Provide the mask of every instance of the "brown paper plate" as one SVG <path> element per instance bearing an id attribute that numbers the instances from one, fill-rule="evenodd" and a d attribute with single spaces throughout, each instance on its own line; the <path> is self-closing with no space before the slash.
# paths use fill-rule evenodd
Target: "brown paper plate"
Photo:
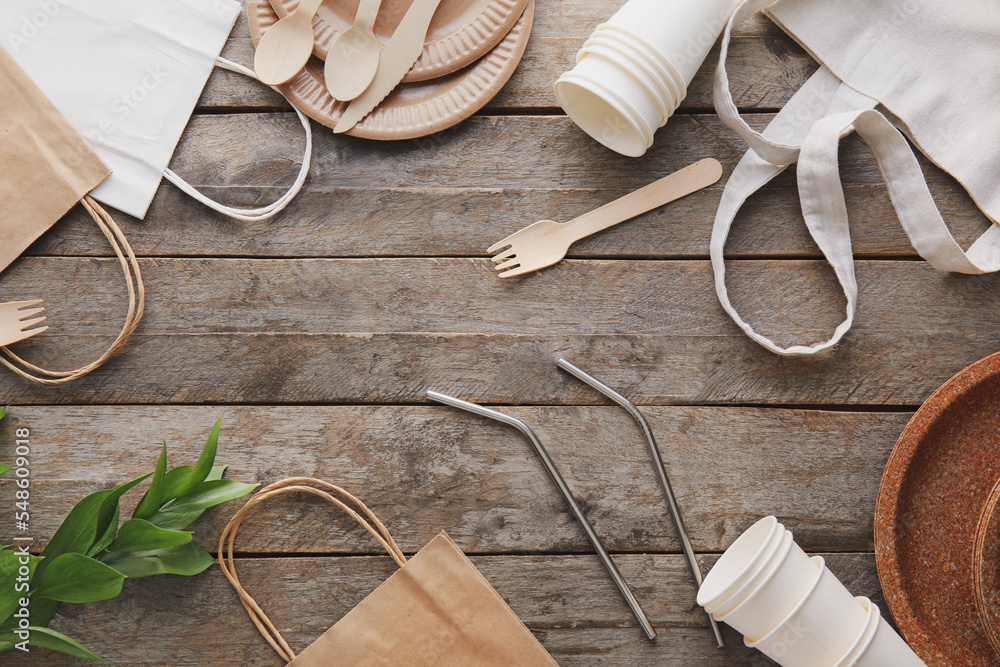
<path id="1" fill-rule="evenodd" d="M 347 133 L 352 136 L 380 140 L 410 139 L 429 135 L 457 124 L 477 111 L 495 96 L 515 71 L 527 44 L 532 25 L 534 1 L 530 0 L 512 30 L 490 52 L 463 70 L 426 82 L 401 84 L 371 113 Z M 331 128 L 335 126 L 347 105 L 332 98 L 325 87 L 322 61 L 313 56 L 302 73 L 279 89 L 291 103 L 318 122 Z M 249 0 L 248 19 L 254 44 L 258 43 L 261 35 L 279 19 L 267 0 Z"/>
<path id="2" fill-rule="evenodd" d="M 994 667 L 1000 663 L 976 607 L 974 557 L 977 526 L 1000 474 L 1000 354 L 993 354 L 957 374 L 935 392 L 907 424 L 890 457 L 879 491 L 875 520 L 875 552 L 880 581 L 891 612 L 904 636 L 929 667 Z"/>
<path id="3" fill-rule="evenodd" d="M 974 582 L 978 614 L 1000 664 L 1000 481 L 997 482 L 981 514 L 977 529 L 973 564 L 975 577 Z"/>
<path id="4" fill-rule="evenodd" d="M 494 48 L 511 29 L 524 10 L 528 0 L 442 0 L 431 21 L 423 52 L 403 82 L 425 81 L 455 72 L 473 63 Z M 315 40 L 313 54 L 324 61 L 334 40 L 353 23 L 360 0 L 324 0 L 313 21 Z M 383 47 L 395 30 L 413 0 L 382 0 L 374 29 L 377 41 Z M 270 0 L 279 17 L 285 17 L 298 6 L 298 0 Z"/>

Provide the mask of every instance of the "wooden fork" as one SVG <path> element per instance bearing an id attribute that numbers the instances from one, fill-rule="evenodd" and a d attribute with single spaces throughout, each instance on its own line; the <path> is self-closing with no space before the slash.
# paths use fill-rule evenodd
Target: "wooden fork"
<path id="1" fill-rule="evenodd" d="M 722 166 L 716 159 L 704 159 L 566 223 L 542 220 L 514 233 L 488 249 L 488 253 L 496 253 L 493 259 L 500 278 L 509 278 L 548 267 L 563 259 L 572 243 L 713 184 L 721 178 Z"/>
<path id="2" fill-rule="evenodd" d="M 13 302 L 0 304 L 0 346 L 6 346 L 23 340 L 47 330 L 47 326 L 39 328 L 31 328 L 46 320 L 46 317 L 32 317 L 43 312 L 44 307 L 32 308 L 44 302 L 41 300 Z"/>

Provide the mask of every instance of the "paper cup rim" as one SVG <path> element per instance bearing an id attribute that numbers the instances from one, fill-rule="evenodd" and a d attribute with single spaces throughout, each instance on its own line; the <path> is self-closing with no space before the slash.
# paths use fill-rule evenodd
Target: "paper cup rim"
<path id="1" fill-rule="evenodd" d="M 646 76 L 650 78 L 654 83 L 665 91 L 667 99 L 662 99 L 666 103 L 665 110 L 665 116 L 669 117 L 678 107 L 681 100 L 674 84 L 667 75 L 648 66 L 648 59 L 639 54 L 639 59 L 622 51 L 618 42 L 591 37 L 584 44 L 577 54 L 577 62 L 579 63 L 585 55 L 592 53 L 594 47 L 609 50 L 615 54 L 615 62 L 619 62 L 620 57 L 632 68 L 637 68 Z"/>
<path id="2" fill-rule="evenodd" d="M 762 643 L 774 637 L 779 630 L 783 629 L 787 622 L 797 614 L 804 607 L 818 587 L 820 582 L 825 574 L 828 570 L 825 565 L 825 559 L 821 556 L 815 556 L 809 559 L 818 565 L 818 572 L 804 596 L 794 608 L 778 623 L 776 627 L 763 637 L 757 640 L 751 641 L 744 637 L 745 643 L 748 647 L 755 648 Z"/>
<path id="3" fill-rule="evenodd" d="M 713 582 L 713 571 L 722 563 L 737 544 L 752 531 L 762 524 L 769 524 L 770 528 L 758 548 L 748 560 L 748 564 L 753 564 L 764 552 L 775 532 L 781 524 L 774 515 L 763 517 L 745 530 L 726 550 L 705 577 L 700 588 L 697 601 L 700 606 L 707 608 L 711 606 L 716 607 L 731 595 L 743 583 L 727 585 L 710 598 L 702 601 L 701 594 L 707 584 Z M 740 577 L 744 570 L 748 569 L 749 565 L 741 570 Z"/>
<path id="4" fill-rule="evenodd" d="M 775 577 L 790 554 L 794 543 L 794 538 L 791 532 L 784 529 L 779 544 L 772 554 L 762 565 L 761 569 L 754 573 L 744 585 L 749 584 L 763 569 L 763 575 L 746 597 L 730 610 L 724 614 L 719 615 L 713 614 L 717 620 L 724 621 L 733 614 L 744 609 L 744 606 L 754 598 L 758 591 L 762 589 Z M 743 586 L 731 595 L 739 593 Z"/>
<path id="5" fill-rule="evenodd" d="M 584 45 L 580 52 L 584 56 L 598 56 L 610 61 L 628 71 L 632 77 L 638 81 L 644 90 L 652 96 L 661 114 L 661 122 L 657 127 L 661 127 L 672 114 L 675 108 L 671 103 L 672 93 L 667 89 L 664 94 L 653 89 L 642 80 L 643 75 L 651 79 L 651 83 L 655 86 L 657 82 L 654 76 L 639 65 L 624 58 L 619 59 L 621 55 L 608 46 L 601 44 Z M 602 51 L 608 52 L 606 56 Z"/>
<path id="6" fill-rule="evenodd" d="M 868 615 L 861 631 L 855 641 L 833 667 L 848 667 L 863 655 L 874 639 L 882 620 L 879 608 L 868 597 L 858 596 L 854 598 L 860 605 L 863 601 L 868 603 Z"/>
<path id="7" fill-rule="evenodd" d="M 655 128 L 648 128 L 640 120 L 637 112 L 633 110 L 618 96 L 605 89 L 588 78 L 570 72 L 566 72 L 558 78 L 554 85 L 554 92 L 561 106 L 573 122 L 596 141 L 608 148 L 628 157 L 637 157 L 642 155 L 652 144 L 653 139 L 651 133 Z M 599 98 L 611 107 L 624 118 L 643 146 L 642 152 L 634 154 L 621 151 L 588 131 L 577 120 L 573 112 L 568 109 L 561 98 L 559 91 L 561 84 L 574 85 Z M 609 95 L 612 99 L 608 99 L 604 96 Z"/>
<path id="8" fill-rule="evenodd" d="M 634 34 L 619 26 L 605 22 L 596 27 L 592 35 L 602 31 L 611 31 L 621 34 L 634 41 L 647 51 L 670 71 L 671 74 L 679 84 L 680 91 L 682 100 L 687 94 L 687 86 L 680 75 L 677 68 L 666 56 L 644 39 Z"/>

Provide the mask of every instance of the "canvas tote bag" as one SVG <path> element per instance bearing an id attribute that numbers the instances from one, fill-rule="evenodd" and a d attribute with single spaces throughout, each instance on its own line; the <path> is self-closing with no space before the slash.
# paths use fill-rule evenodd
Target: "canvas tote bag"
<path id="1" fill-rule="evenodd" d="M 557 664 L 477 569 L 444 532 L 440 534 L 408 561 L 384 525 L 360 500 L 340 487 L 312 478 L 292 478 L 273 483 L 255 494 L 227 525 L 220 538 L 218 555 L 224 574 L 234 586 L 252 621 L 280 656 L 292 667 L 482 667 L 553 667 Z M 349 514 L 388 552 L 400 569 L 298 656 L 249 593 L 243 588 L 237 575 L 233 555 L 235 537 L 249 509 L 275 495 L 300 491 L 322 497 Z"/>
<path id="2" fill-rule="evenodd" d="M 916 251 L 937 270 L 979 275 L 1000 270 L 1000 141 L 1000 105 L 995 101 L 1000 85 L 1000 58 L 996 52 L 1000 30 L 1000 3 L 989 0 L 836 0 L 743 0 L 727 24 L 714 86 L 715 107 L 723 121 L 745 139 L 750 148 L 727 182 L 714 225 L 710 251 L 718 297 L 725 310 L 751 338 L 778 355 L 812 354 L 836 345 L 853 324 L 858 298 L 847 210 L 839 174 L 838 150 L 840 139 L 855 130 L 874 153 L 901 224 Z M 801 210 L 810 233 L 833 268 L 846 297 L 846 317 L 826 342 L 781 347 L 752 328 L 734 309 L 727 295 L 723 249 L 734 217 L 747 198 L 796 161 Z M 822 64 L 762 133 L 755 131 L 741 118 L 730 93 L 726 62 L 732 27 L 758 11 L 763 10 Z M 958 180 L 993 224 L 966 251 L 955 241 L 936 206 L 907 138 L 935 163 Z"/>
<path id="3" fill-rule="evenodd" d="M 0 20 L 0 41 L 114 171 L 92 194 L 95 199 L 141 219 L 145 214 L 164 176 L 196 201 L 230 217 L 245 221 L 266 220 L 285 208 L 301 189 L 309 171 L 312 148 L 311 128 L 307 116 L 295 109 L 306 133 L 305 151 L 297 176 L 288 191 L 269 205 L 246 209 L 220 204 L 200 192 L 167 167 L 214 67 L 218 66 L 257 80 L 253 70 L 219 57 L 243 4 L 237 0 L 4 0 Z M 260 140 L 248 134 L 234 138 L 242 145 L 252 145 Z"/>
<path id="4" fill-rule="evenodd" d="M 23 359 L 6 347 L 0 348 L 0 363 L 27 379 L 44 384 L 61 384 L 79 378 L 100 366 L 124 345 L 138 326 L 144 307 L 144 290 L 141 273 L 135 256 L 121 230 L 99 204 L 88 194 L 109 176 L 110 169 L 48 99 L 5 49 L 0 46 L 0 200 L 2 207 L 0 218 L 0 272 L 4 269 L 67 212 L 80 201 L 114 249 L 126 279 L 129 303 L 124 325 L 110 349 L 94 362 L 73 371 L 48 371 Z"/>

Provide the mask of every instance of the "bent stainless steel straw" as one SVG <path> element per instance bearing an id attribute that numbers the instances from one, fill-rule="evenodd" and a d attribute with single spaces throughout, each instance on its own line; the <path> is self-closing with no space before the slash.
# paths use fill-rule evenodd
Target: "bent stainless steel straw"
<path id="1" fill-rule="evenodd" d="M 659 448 L 648 422 L 636 406 L 620 394 L 565 359 L 560 359 L 556 362 L 559 367 L 583 382 L 589 385 L 628 411 L 638 424 L 646 439 L 661 488 L 665 496 L 686 558 L 692 575 L 698 587 L 702 585 L 702 575 L 691 543 L 687 535 L 677 502 L 663 464 Z M 711 613 L 707 612 L 710 629 L 719 648 L 724 647 L 724 641 L 717 623 Z"/>
<path id="2" fill-rule="evenodd" d="M 573 496 L 570 489 L 542 444 L 530 428 L 518 419 L 497 411 L 482 406 L 433 391 L 427 391 L 426 396 L 432 400 L 510 425 L 519 430 L 532 444 L 550 476 L 557 486 L 569 505 L 575 517 L 584 530 L 607 570 L 648 637 L 653 640 L 656 636 L 655 631 L 621 574 Z"/>

